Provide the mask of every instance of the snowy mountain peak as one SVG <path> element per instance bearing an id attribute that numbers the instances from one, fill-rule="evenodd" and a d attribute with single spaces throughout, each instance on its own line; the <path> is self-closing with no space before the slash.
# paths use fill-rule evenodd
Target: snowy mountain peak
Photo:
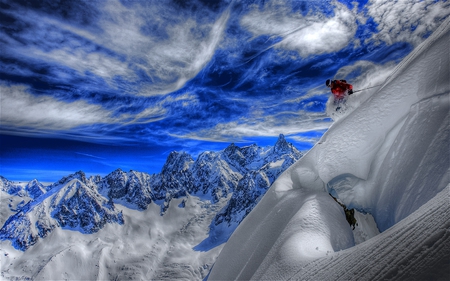
<path id="1" fill-rule="evenodd" d="M 232 144 L 222 151 L 216 152 L 207 151 L 199 155 L 195 162 L 188 153 L 172 151 L 169 155 L 161 173 L 152 175 L 136 171 L 125 172 L 119 168 L 104 177 L 97 176 L 87 179 L 84 172 L 80 171 L 63 178 L 46 189 L 36 181 L 31 181 L 27 188 L 35 199 L 25 205 L 5 223 L 0 232 L 0 239 L 12 241 L 14 247 L 25 250 L 52 231 L 57 227 L 75 230 L 84 233 L 94 233 L 109 222 L 123 223 L 122 215 L 115 208 L 116 203 L 135 210 L 146 210 L 152 202 L 160 207 L 160 215 L 164 216 L 171 205 L 171 200 L 195 194 L 214 202 L 232 202 L 213 222 L 214 227 L 235 227 L 249 212 L 279 174 L 302 156 L 293 146 L 288 144 L 283 136 L 277 143 L 278 149 L 271 147 L 260 147 L 255 144 L 243 147 Z M 228 239 L 228 236 L 221 235 L 221 239 Z M 234 193 L 230 201 L 229 193 Z M 215 236 L 213 230 L 210 235 Z"/>
<path id="2" fill-rule="evenodd" d="M 10 181 L 2 176 L 0 176 L 0 190 L 12 195 L 14 194 L 18 194 L 22 189 L 22 187 L 21 186 L 14 183 L 15 182 Z"/>
<path id="3" fill-rule="evenodd" d="M 58 223 L 62 227 L 72 229 L 76 229 L 84 233 L 93 233 L 102 228 L 104 224 L 114 222 L 122 224 L 123 222 L 123 216 L 117 211 L 112 203 L 95 191 L 91 189 L 82 182 L 76 179 L 74 179 L 51 198 L 51 205 L 52 210 L 51 215 Z"/>
<path id="4" fill-rule="evenodd" d="M 148 174 L 135 171 L 125 172 L 120 169 L 119 168 L 105 177 L 102 181 L 97 184 L 99 192 L 108 198 L 109 198 L 130 208 L 143 210 L 147 208 L 147 205 L 151 203 L 154 198 L 150 186 L 151 176 Z"/>
<path id="5" fill-rule="evenodd" d="M 293 149 L 293 145 L 287 142 L 284 135 L 282 134 L 280 134 L 278 139 L 274 147 L 274 151 L 279 152 L 288 152 L 292 150 Z"/>
<path id="6" fill-rule="evenodd" d="M 56 183 L 55 183 L 51 186 L 61 185 L 65 184 L 73 180 L 73 179 L 77 179 L 81 181 L 82 183 L 86 184 L 89 182 L 84 172 L 80 170 L 66 177 L 64 177 Z"/>
<path id="7" fill-rule="evenodd" d="M 233 143 L 232 142 L 223 152 L 224 156 L 228 159 L 230 163 L 237 163 L 239 168 L 240 165 L 241 167 L 245 166 L 247 160 L 245 156 L 243 154 L 240 148 Z"/>
<path id="8" fill-rule="evenodd" d="M 175 172 L 179 172 L 184 171 L 190 168 L 194 162 L 192 158 L 192 156 L 185 152 L 182 152 L 172 151 L 169 155 L 162 169 L 162 173 Z"/>
<path id="9" fill-rule="evenodd" d="M 115 209 L 115 207 L 110 201 L 99 194 L 96 190 L 92 189 L 82 182 L 84 173 L 77 173 L 61 180 L 62 184 L 54 184 L 53 188 L 43 196 L 39 197 L 36 201 L 31 201 L 27 204 L 17 213 L 9 218 L 0 230 L 0 239 L 5 240 L 11 240 L 13 246 L 18 249 L 25 250 L 37 242 L 41 238 L 45 237 L 57 227 L 61 227 L 79 231 L 83 233 L 95 233 L 107 223 L 115 222 L 120 224 L 124 224 L 122 213 Z"/>
<path id="10" fill-rule="evenodd" d="M 34 179 L 27 184 L 24 189 L 31 198 L 34 199 L 38 198 L 38 197 L 47 192 L 47 191 L 44 185 L 39 182 L 38 180 Z"/>

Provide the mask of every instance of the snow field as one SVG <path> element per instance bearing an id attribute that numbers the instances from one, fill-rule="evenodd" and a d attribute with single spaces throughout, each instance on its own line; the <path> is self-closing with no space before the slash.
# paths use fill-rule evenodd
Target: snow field
<path id="1" fill-rule="evenodd" d="M 93 234 L 83 234 L 77 231 L 65 230 L 58 228 L 51 232 L 47 238 L 39 241 L 25 252 L 18 251 L 11 247 L 10 243 L 2 243 L 0 250 L 3 278 L 14 277 L 30 278 L 34 280 L 57 280 L 64 278 L 75 280 L 128 280 L 132 279 L 145 280 L 171 280 L 175 278 L 179 280 L 200 280 L 207 275 L 218 254 L 223 246 L 219 246 L 207 252 L 194 251 L 193 248 L 209 235 L 207 231 L 209 224 L 219 209 L 225 205 L 225 199 L 216 204 L 203 201 L 191 195 L 186 201 L 184 209 L 177 207 L 183 199 L 175 199 L 164 216 L 159 216 L 160 206 L 151 203 L 145 211 L 139 211 L 116 205 L 123 212 L 125 224 L 106 224 L 104 228 Z"/>

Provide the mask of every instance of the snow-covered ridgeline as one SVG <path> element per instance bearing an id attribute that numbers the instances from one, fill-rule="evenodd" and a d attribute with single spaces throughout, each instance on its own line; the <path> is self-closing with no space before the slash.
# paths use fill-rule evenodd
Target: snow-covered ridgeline
<path id="1" fill-rule="evenodd" d="M 221 152 L 203 152 L 195 162 L 187 153 L 172 152 L 163 167 L 161 173 L 152 175 L 135 171 L 125 172 L 119 169 L 102 178 L 98 176 L 87 178 L 82 171 L 66 177 L 46 188 L 36 181 L 32 181 L 24 188 L 2 178 L 2 192 L 27 198 L 19 206 L 1 213 L 11 215 L 0 230 L 0 239 L 10 240 L 17 249 L 26 250 L 40 239 L 45 237 L 56 228 L 61 227 L 86 233 L 95 233 L 107 223 L 114 222 L 124 224 L 123 215 L 117 209 L 115 204 L 120 204 L 132 209 L 145 210 L 153 202 L 160 206 L 160 215 L 165 215 L 173 199 L 184 198 L 194 195 L 216 203 L 225 198 L 230 201 L 230 195 L 239 186 L 243 186 L 242 181 L 252 181 L 251 189 L 245 191 L 250 200 L 243 198 L 234 193 L 231 200 L 247 200 L 241 204 L 228 205 L 218 213 L 213 221 L 215 226 L 222 224 L 227 230 L 226 234 L 221 236 L 221 240 L 215 240 L 209 247 L 216 246 L 226 241 L 230 234 L 255 204 L 253 200 L 265 192 L 279 174 L 301 157 L 302 153 L 286 141 L 282 134 L 274 146 L 260 147 L 253 145 L 241 148 L 233 144 Z M 180 207 L 184 206 L 186 199 L 180 203 Z M 212 230 L 211 237 L 217 236 Z M 221 219 L 226 213 L 226 220 Z M 230 224 L 231 219 L 235 224 Z"/>
<path id="2" fill-rule="evenodd" d="M 365 272 L 376 266 L 381 275 L 391 279 L 411 277 L 418 271 L 422 277 L 431 276 L 437 271 L 439 278 L 446 277 L 447 272 L 440 267 L 448 265 L 449 249 L 449 231 L 448 216 L 449 192 L 448 188 L 450 164 L 448 147 L 450 135 L 449 129 L 450 59 L 448 46 L 450 46 L 450 19 L 447 19 L 435 33 L 403 60 L 379 90 L 347 116 L 335 122 L 317 145 L 279 177 L 261 201 L 238 227 L 222 251 L 209 277 L 210 280 L 260 279 L 275 280 L 303 279 L 316 281 L 318 274 L 338 279 L 345 275 L 342 280 L 357 280 L 366 279 Z M 335 202 L 328 195 L 329 191 L 346 205 L 373 214 L 379 229 L 392 232 L 400 239 L 386 258 L 382 258 L 377 244 L 380 238 L 371 239 L 355 247 L 351 231 L 338 211 L 333 211 Z M 433 222 L 434 236 L 427 239 L 426 223 L 417 223 L 423 220 Z M 319 257 L 326 263 L 332 260 L 333 266 L 313 266 Z M 408 233 L 412 229 L 425 236 L 408 239 Z M 410 249 L 426 249 L 418 252 L 418 259 L 406 253 Z M 335 271 L 341 264 L 348 272 Z M 353 268 L 363 271 L 352 275 Z M 405 259 L 396 260 L 396 253 Z M 354 264 L 346 263 L 350 256 Z M 411 273 L 406 273 L 401 269 L 411 269 Z M 366 276 L 378 277 L 375 272 Z M 346 249 L 345 254 L 334 253 Z M 434 212 L 427 211 L 427 204 Z M 439 266 L 433 264 L 437 259 Z"/>

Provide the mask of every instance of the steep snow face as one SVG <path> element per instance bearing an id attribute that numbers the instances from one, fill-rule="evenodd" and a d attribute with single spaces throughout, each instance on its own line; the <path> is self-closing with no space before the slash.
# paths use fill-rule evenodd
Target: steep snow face
<path id="1" fill-rule="evenodd" d="M 414 219 L 402 221 L 428 202 L 440 196 L 446 197 L 442 204 L 449 204 L 448 190 L 442 191 L 447 186 L 450 167 L 448 159 L 449 129 L 450 59 L 448 47 L 450 43 L 450 19 L 447 19 L 436 32 L 400 63 L 382 87 L 348 115 L 334 123 L 317 145 L 279 177 L 259 203 L 236 230 L 222 251 L 210 275 L 210 280 L 259 279 L 313 279 L 322 268 L 318 267 L 306 272 L 302 271 L 311 261 L 312 257 L 332 255 L 334 263 L 345 265 L 345 258 L 354 255 L 355 267 L 363 265 L 374 265 L 370 261 L 372 252 L 363 253 L 355 247 L 346 250 L 349 255 L 343 256 L 329 252 L 352 246 L 352 237 L 345 222 L 330 224 L 338 221 L 334 212 L 328 212 L 334 203 L 322 195 L 331 192 L 350 208 L 354 207 L 373 214 L 380 230 L 384 231 L 400 222 L 405 223 L 397 233 L 404 243 L 397 243 L 390 259 L 378 259 L 377 268 L 390 267 L 389 279 L 403 274 L 397 267 L 413 268 L 425 264 L 421 269 L 423 274 L 432 267 L 433 254 L 438 260 L 449 257 L 448 248 L 449 239 L 448 206 L 435 210 L 446 213 L 435 218 L 433 212 L 415 214 L 422 220 L 429 220 L 443 227 L 435 235 L 432 242 L 448 245 L 420 254 L 420 260 L 407 255 L 405 260 L 395 260 L 395 252 L 402 253 L 405 248 L 415 248 L 430 247 L 425 238 L 406 239 L 403 229 L 414 227 L 418 223 Z M 312 196 L 323 198 L 310 205 L 304 199 Z M 315 219 L 308 222 L 301 219 L 303 214 L 308 214 Z M 332 230 L 329 237 L 322 227 L 327 224 Z M 376 247 L 368 246 L 368 250 L 376 252 Z M 314 256 L 311 249 L 318 249 Z M 327 252 L 319 252 L 324 247 Z M 358 275 L 360 280 L 365 276 Z M 426 231 L 418 231 L 425 235 Z"/>

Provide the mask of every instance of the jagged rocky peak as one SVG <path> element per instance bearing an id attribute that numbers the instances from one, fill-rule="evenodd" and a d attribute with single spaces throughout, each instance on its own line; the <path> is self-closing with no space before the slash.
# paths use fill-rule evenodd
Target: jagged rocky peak
<path id="1" fill-rule="evenodd" d="M 96 192 L 91 189 L 80 181 L 75 181 L 59 191 L 53 198 L 52 203 L 55 204 L 51 213 L 53 218 L 57 220 L 60 226 L 72 229 L 77 229 L 83 233 L 93 233 L 97 231 L 107 223 L 116 222 L 123 225 L 123 218 L 121 213 L 117 210 L 115 208 L 113 204 Z"/>
<path id="2" fill-rule="evenodd" d="M 115 170 L 106 176 L 108 178 L 121 178 L 125 175 L 127 174 L 120 168 L 119 168 Z"/>
<path id="3" fill-rule="evenodd" d="M 120 198 L 126 195 L 127 192 L 126 187 L 127 179 L 128 179 L 127 175 L 124 171 L 119 168 L 107 175 L 104 179 L 104 180 L 109 188 L 108 195 L 111 198 Z"/>
<path id="4" fill-rule="evenodd" d="M 0 176 L 0 189 L 5 192 L 9 194 L 12 194 L 16 193 L 18 187 L 17 186 L 17 185 L 7 179 L 2 176 Z"/>
<path id="5" fill-rule="evenodd" d="M 278 154 L 293 153 L 297 155 L 297 156 L 301 156 L 302 154 L 301 152 L 296 149 L 294 145 L 288 142 L 283 134 L 280 134 L 278 139 L 274 146 L 273 151 Z"/>
<path id="6" fill-rule="evenodd" d="M 193 164 L 194 162 L 192 156 L 185 152 L 182 152 L 172 151 L 169 155 L 164 165 L 163 164 L 162 172 L 163 174 L 167 173 L 180 172 L 188 170 Z"/>
<path id="7" fill-rule="evenodd" d="M 28 193 L 29 197 L 33 198 L 34 199 L 38 198 L 38 197 L 47 192 L 47 191 L 44 185 L 39 182 L 38 180 L 34 179 L 27 184 L 24 189 Z"/>
<path id="8" fill-rule="evenodd" d="M 274 146 L 274 150 L 278 152 L 284 151 L 288 151 L 291 150 L 292 145 L 287 142 L 284 135 L 282 134 L 280 134 L 278 139 Z"/>
<path id="9" fill-rule="evenodd" d="M 240 147 L 237 146 L 233 143 L 232 143 L 225 149 L 223 153 L 229 160 L 234 161 L 238 163 L 242 166 L 244 166 L 246 161 L 246 158 L 242 152 Z"/>
<path id="10" fill-rule="evenodd" d="M 258 145 L 254 143 L 254 144 L 247 146 L 242 147 L 240 150 L 242 153 L 248 160 L 249 161 L 253 160 L 262 150 L 262 148 L 258 146 Z"/>
<path id="11" fill-rule="evenodd" d="M 58 185 L 65 184 L 75 179 L 79 180 L 80 181 L 85 184 L 89 183 L 84 172 L 80 170 L 80 171 L 75 172 L 75 173 L 63 178 L 53 185 L 53 186 Z"/>

